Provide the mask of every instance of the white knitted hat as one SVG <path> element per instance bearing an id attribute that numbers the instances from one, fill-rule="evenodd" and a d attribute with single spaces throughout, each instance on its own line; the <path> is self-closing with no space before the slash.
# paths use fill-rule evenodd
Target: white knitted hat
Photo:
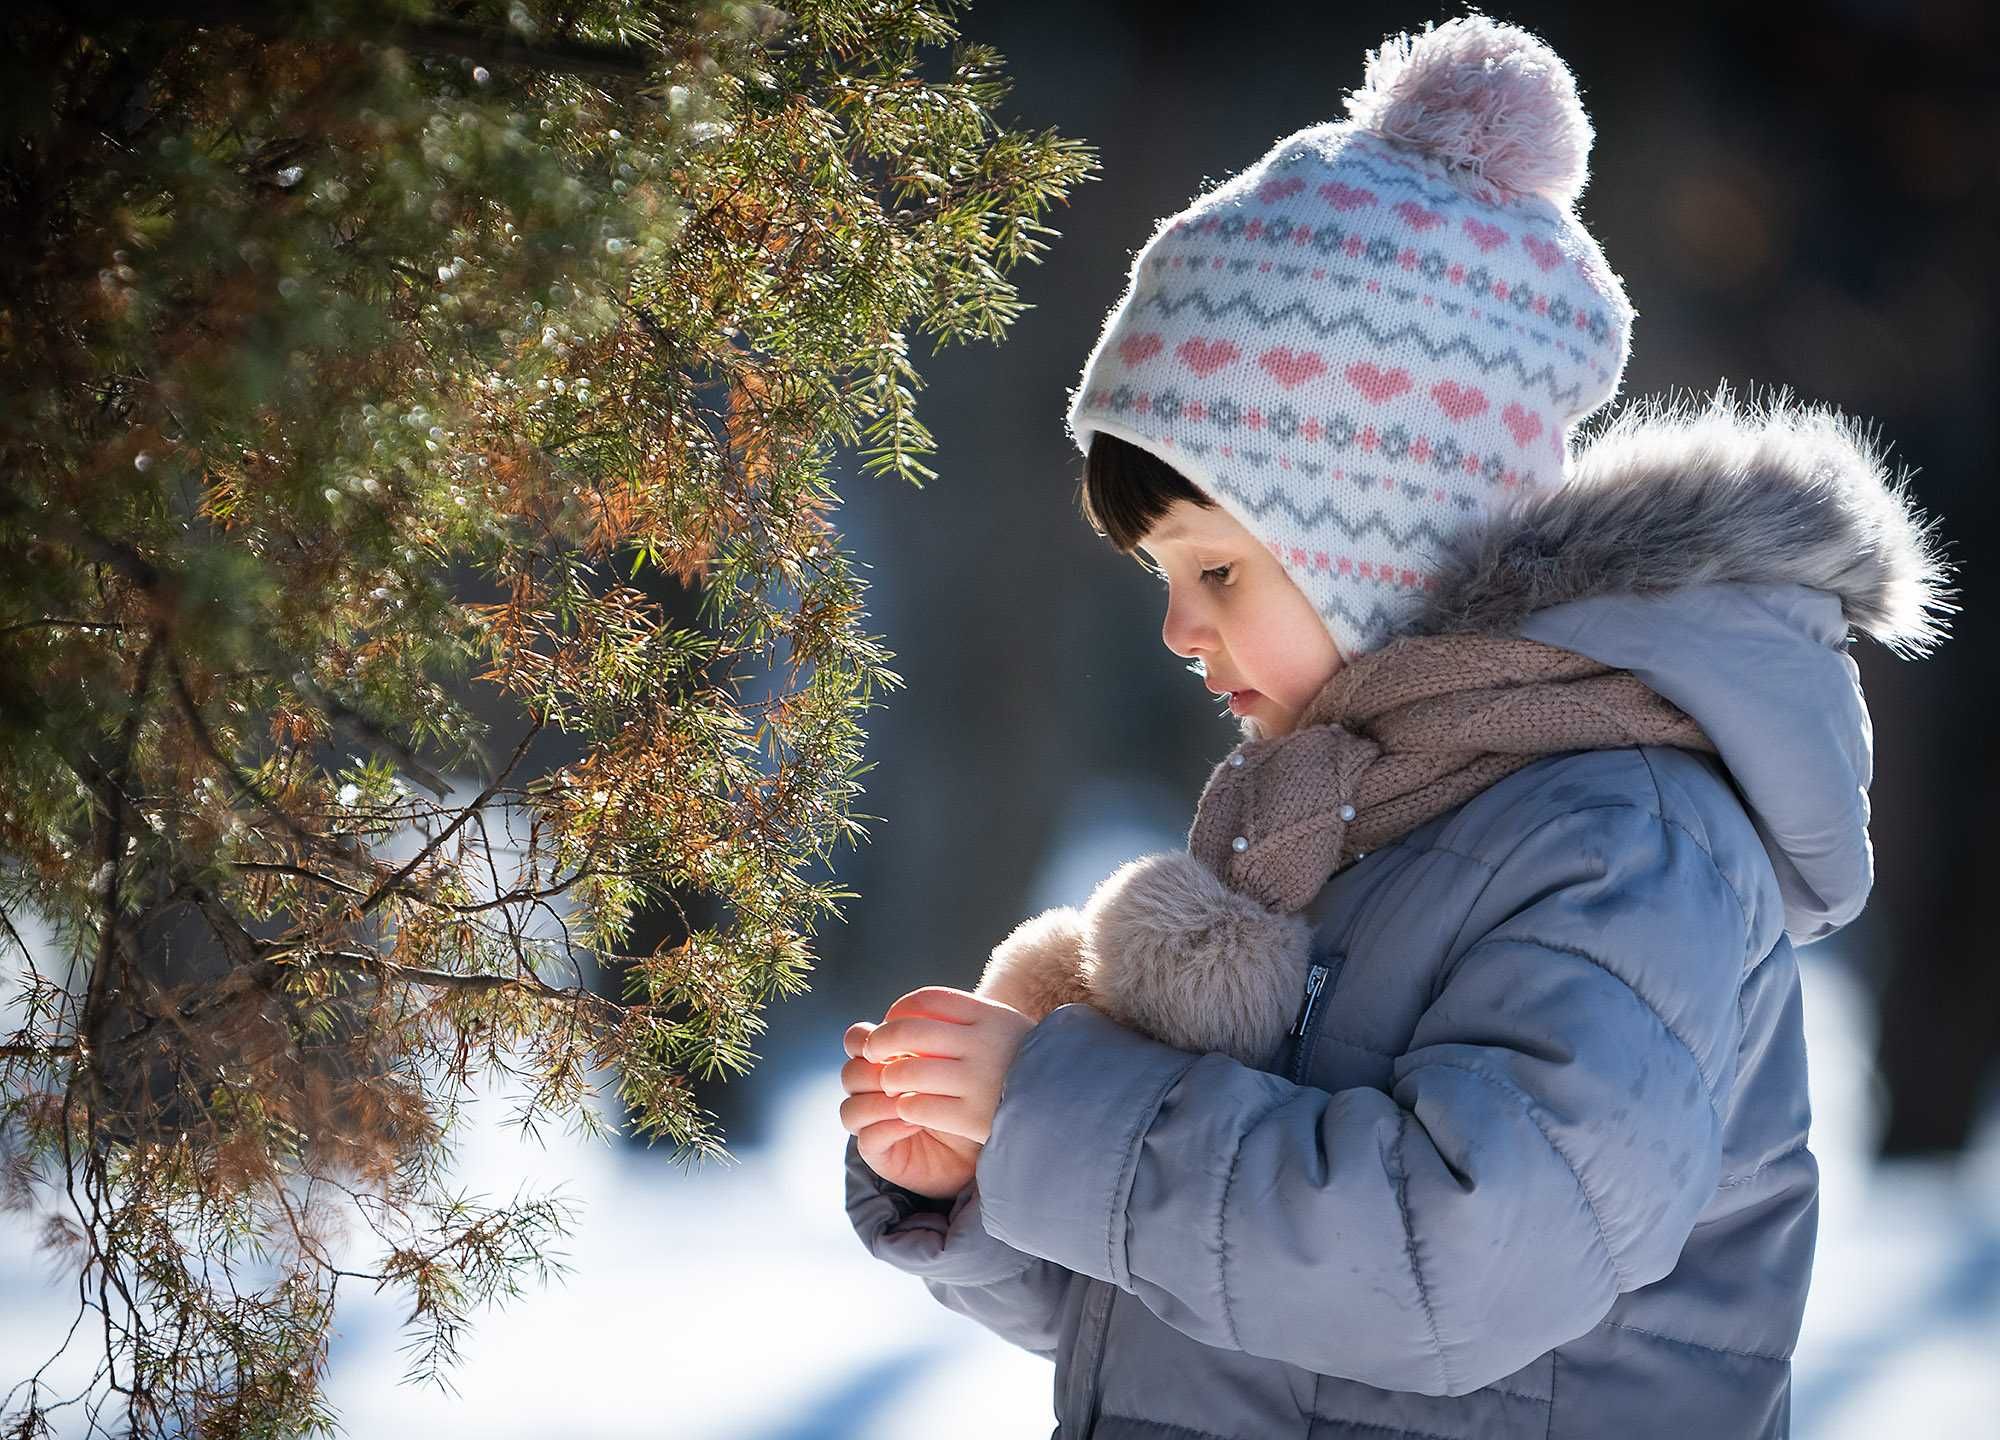
<path id="1" fill-rule="evenodd" d="M 1592 130 L 1567 65 L 1540 39 L 1477 14 L 1392 38 L 1368 56 L 1363 89 L 1344 98 L 1348 119 L 1310 127 L 1279 142 L 1261 161 L 1162 221 L 1134 261 L 1126 294 L 1110 314 L 1070 401 L 1068 429 L 1083 453 L 1098 430 L 1145 448 L 1171 465 L 1266 543 L 1312 602 L 1346 659 L 1379 647 L 1420 605 L 1448 539 L 1518 496 L 1563 483 L 1569 430 L 1618 392 L 1635 311 L 1573 207 L 1585 183 Z"/>

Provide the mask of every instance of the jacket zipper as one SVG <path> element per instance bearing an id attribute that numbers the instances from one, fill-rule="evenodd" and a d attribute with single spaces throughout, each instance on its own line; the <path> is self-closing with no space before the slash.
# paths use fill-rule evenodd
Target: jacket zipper
<path id="1" fill-rule="evenodd" d="M 1071 1381 L 1071 1404 L 1067 1407 L 1075 1424 L 1074 1431 L 1067 1427 L 1062 1430 L 1062 1440 L 1088 1440 L 1096 1428 L 1099 1389 L 1110 1310 L 1115 1299 L 1115 1285 L 1091 1278 L 1092 1292 L 1087 1296 L 1082 1323 L 1090 1337 L 1087 1366 L 1088 1379 L 1079 1386 L 1074 1376 Z M 1093 1317 L 1091 1311 L 1093 1306 L 1099 1307 Z"/>
<path id="2" fill-rule="evenodd" d="M 1297 1084 L 1304 1057 L 1304 1042 L 1310 1030 L 1311 1020 L 1330 972 L 1330 967 L 1315 961 L 1310 967 L 1301 1008 L 1290 1034 L 1292 1048 L 1288 1071 L 1289 1077 Z"/>
<path id="3" fill-rule="evenodd" d="M 1101 1288 L 1091 1297 L 1104 1303 L 1094 1318 L 1085 1318 L 1093 1338 L 1090 1347 L 1090 1378 L 1074 1407 L 1079 1428 L 1076 1434 L 1085 1440 L 1098 1428 L 1098 1392 L 1104 1368 L 1104 1333 L 1110 1326 L 1116 1287 L 1106 1282 L 1096 1282 Z M 1292 1042 L 1292 1080 L 1296 1081 L 1304 1053 L 1304 1039 L 1312 1027 L 1312 1016 L 1333 968 L 1315 961 L 1306 974 L 1306 995 L 1290 1031 Z"/>

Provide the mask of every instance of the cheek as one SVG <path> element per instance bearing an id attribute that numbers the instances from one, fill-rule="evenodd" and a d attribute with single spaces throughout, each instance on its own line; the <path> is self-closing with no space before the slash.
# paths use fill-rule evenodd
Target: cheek
<path id="1" fill-rule="evenodd" d="M 1268 696 L 1283 701 L 1291 687 L 1290 672 L 1284 645 L 1266 627 L 1246 626 L 1227 638 L 1227 647 L 1236 671 L 1246 683 Z"/>
<path id="2" fill-rule="evenodd" d="M 1282 607 L 1245 639 L 1251 650 L 1244 654 L 1245 667 L 1261 677 L 1257 687 L 1290 710 L 1301 709 L 1317 695 L 1338 668 L 1338 656 L 1316 612 L 1302 596 Z"/>
<path id="3" fill-rule="evenodd" d="M 1268 647 L 1261 666 L 1266 676 L 1265 691 L 1289 709 L 1299 709 L 1317 693 L 1323 682 L 1316 677 L 1309 656 L 1301 654 L 1297 646 Z"/>

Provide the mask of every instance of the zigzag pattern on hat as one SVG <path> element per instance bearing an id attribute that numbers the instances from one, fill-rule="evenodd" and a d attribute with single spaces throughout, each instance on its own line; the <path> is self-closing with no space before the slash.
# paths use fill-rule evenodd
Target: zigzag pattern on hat
<path id="1" fill-rule="evenodd" d="M 1364 310 L 1355 308 L 1339 314 L 1320 314 L 1302 297 L 1271 307 L 1262 306 L 1252 291 L 1240 291 L 1219 303 L 1204 289 L 1193 289 L 1175 296 L 1158 289 L 1136 300 L 1130 320 L 1135 325 L 1144 311 L 1154 309 L 1170 321 L 1179 320 L 1181 310 L 1192 305 L 1210 325 L 1232 318 L 1248 319 L 1263 329 L 1275 328 L 1294 320 L 1323 341 L 1336 338 L 1346 331 L 1357 331 L 1379 351 L 1395 347 L 1397 342 L 1410 341 L 1434 361 L 1459 350 L 1482 363 L 1485 359 L 1463 330 L 1434 342 L 1413 322 L 1392 330 L 1376 331 Z M 1391 290 L 1389 298 L 1406 303 L 1420 294 L 1415 290 Z M 1588 357 L 1572 346 L 1567 349 L 1576 362 L 1589 363 Z M 1544 344 L 1554 343 L 1548 336 L 1529 333 Z M 1580 395 L 1583 387 L 1579 381 L 1572 392 Z M 1593 366 L 1594 373 L 1602 376 L 1605 372 Z"/>

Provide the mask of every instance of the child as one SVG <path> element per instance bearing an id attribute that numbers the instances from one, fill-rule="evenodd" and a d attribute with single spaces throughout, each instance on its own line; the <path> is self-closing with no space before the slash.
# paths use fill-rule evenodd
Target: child
<path id="1" fill-rule="evenodd" d="M 1809 1282 L 1818 1206 L 1795 949 L 1851 922 L 1869 894 L 1872 735 L 1847 630 L 1920 655 L 1943 638 L 1944 567 L 1903 493 L 1853 423 L 1794 403 L 1634 406 L 1571 454 L 1568 432 L 1617 393 L 1634 310 L 1574 211 L 1592 132 L 1563 61 L 1521 29 L 1472 15 L 1385 44 L 1343 121 L 1305 130 L 1156 230 L 1087 365 L 1070 410 L 1091 523 L 1165 577 L 1167 647 L 1199 661 L 1244 733 L 1199 797 L 1186 851 L 1125 865 L 1082 906 L 1033 917 L 997 946 L 977 989 L 919 988 L 846 1036 L 847 1213 L 873 1254 L 922 1277 L 937 1300 L 1054 1363 L 1057 1435 L 1077 1440 L 1447 1437 L 1744 1437 L 1788 1434 L 1791 1355 Z"/>

